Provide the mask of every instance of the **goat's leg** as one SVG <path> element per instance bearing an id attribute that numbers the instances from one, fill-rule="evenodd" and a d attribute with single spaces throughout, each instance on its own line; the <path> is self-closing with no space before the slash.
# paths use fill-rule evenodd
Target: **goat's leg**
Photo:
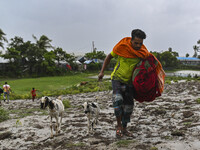
<path id="1" fill-rule="evenodd" d="M 51 134 L 51 138 L 53 138 L 53 131 L 52 120 L 52 116 L 50 116 L 50 124 Z"/>
<path id="2" fill-rule="evenodd" d="M 58 116 L 54 117 L 56 118 L 56 135 L 58 135 L 58 131 L 59 125 Z"/>
<path id="3" fill-rule="evenodd" d="M 58 133 L 60 133 L 62 121 L 62 112 L 60 116 L 60 121 L 59 126 Z"/>
<path id="4" fill-rule="evenodd" d="M 99 113 L 97 113 L 95 119 L 95 124 L 98 125 L 98 123 Z"/>
<path id="5" fill-rule="evenodd" d="M 88 133 L 90 133 L 90 124 L 91 126 L 90 116 L 87 116 L 88 124 Z"/>
<path id="6" fill-rule="evenodd" d="M 98 118 L 99 114 L 97 113 L 96 113 L 93 119 L 92 128 L 92 130 L 95 130 L 98 123 Z"/>

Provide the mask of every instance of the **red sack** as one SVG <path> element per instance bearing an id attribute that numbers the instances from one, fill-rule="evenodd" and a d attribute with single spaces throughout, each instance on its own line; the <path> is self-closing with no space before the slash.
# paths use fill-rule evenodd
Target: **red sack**
<path id="1" fill-rule="evenodd" d="M 135 89 L 135 97 L 134 97 L 137 101 L 142 102 L 146 101 L 149 102 L 155 100 L 156 97 L 161 96 L 161 93 L 158 87 L 158 77 L 156 73 L 156 66 L 158 65 L 158 61 L 153 57 L 155 56 L 150 55 L 147 59 L 143 60 L 138 64 L 133 72 L 132 78 L 132 82 Z"/>

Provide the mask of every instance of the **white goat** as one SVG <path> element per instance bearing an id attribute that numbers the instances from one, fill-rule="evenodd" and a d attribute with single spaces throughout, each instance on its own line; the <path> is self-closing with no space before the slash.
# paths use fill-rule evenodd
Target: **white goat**
<path id="1" fill-rule="evenodd" d="M 91 130 L 93 133 L 94 127 L 95 126 L 98 124 L 98 119 L 100 111 L 100 108 L 97 103 L 93 102 L 92 103 L 84 102 L 84 104 L 82 106 L 84 109 L 85 114 L 87 115 L 88 127 L 88 132 L 89 134 Z"/>
<path id="2" fill-rule="evenodd" d="M 62 122 L 62 116 L 64 112 L 64 106 L 61 100 L 59 99 L 50 99 L 49 97 L 45 96 L 46 97 L 42 97 L 41 100 L 41 109 L 45 109 L 47 107 L 49 108 L 50 122 L 51 133 L 51 137 L 53 137 L 53 133 L 52 118 L 54 117 L 56 120 L 56 134 L 57 136 L 60 131 Z M 59 120 L 59 116 L 60 118 L 60 123 Z"/>

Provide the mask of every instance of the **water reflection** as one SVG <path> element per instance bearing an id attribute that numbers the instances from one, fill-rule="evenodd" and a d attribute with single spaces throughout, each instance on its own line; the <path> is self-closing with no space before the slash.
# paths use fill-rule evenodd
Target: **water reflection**
<path id="1" fill-rule="evenodd" d="M 200 71 L 186 70 L 182 70 L 180 71 L 176 71 L 172 73 L 166 73 L 166 76 L 174 76 L 187 77 L 189 76 L 194 77 L 195 76 L 200 77 Z"/>

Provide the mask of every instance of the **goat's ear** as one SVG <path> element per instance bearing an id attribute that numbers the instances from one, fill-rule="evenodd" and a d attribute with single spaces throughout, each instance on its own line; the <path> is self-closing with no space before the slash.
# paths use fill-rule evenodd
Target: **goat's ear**
<path id="1" fill-rule="evenodd" d="M 92 103 L 92 107 L 97 108 L 96 104 Z"/>

